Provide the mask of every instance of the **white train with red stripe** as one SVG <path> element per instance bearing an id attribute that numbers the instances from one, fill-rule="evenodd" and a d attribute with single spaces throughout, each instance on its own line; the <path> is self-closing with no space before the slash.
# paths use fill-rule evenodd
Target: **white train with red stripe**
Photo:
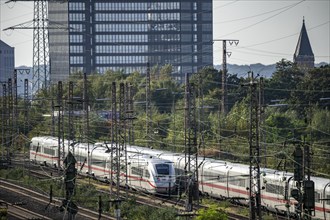
<path id="1" fill-rule="evenodd" d="M 247 165 L 200 157 L 198 159 L 199 168 L 198 172 L 199 188 L 200 192 L 209 195 L 213 197 L 230 199 L 243 204 L 248 204 L 249 192 L 249 166 Z M 296 188 L 296 182 L 293 178 L 293 173 L 284 172 L 271 169 L 261 169 L 261 204 L 266 209 L 286 215 L 294 215 L 295 211 L 295 205 L 297 202 L 291 195 L 291 190 Z M 330 179 L 317 177 L 311 177 L 311 180 L 314 181 L 315 211 L 313 215 L 315 219 L 330 219 Z M 143 154 L 153 155 L 160 158 L 172 161 L 175 167 L 178 179 L 180 179 L 186 165 L 184 155 L 165 151 L 133 146 L 128 146 L 127 150 L 131 152 L 137 152 Z"/>
<path id="2" fill-rule="evenodd" d="M 175 172 L 173 162 L 168 160 L 145 154 L 135 153 L 127 153 L 127 176 L 124 160 L 124 155 L 121 155 L 120 185 L 126 186 L 126 184 L 131 188 L 157 194 L 167 194 L 175 191 Z M 74 155 L 77 162 L 77 170 L 83 173 L 87 173 L 98 179 L 109 181 L 112 172 L 112 176 L 116 175 L 115 172 L 110 169 L 112 163 L 110 155 L 111 149 L 111 144 L 109 147 L 103 144 L 94 144 L 78 143 L 74 145 Z M 54 137 L 35 137 L 31 139 L 30 150 L 30 160 L 44 165 L 56 167 L 58 163 L 58 139 Z M 68 146 L 68 141 L 64 142 L 65 155 L 67 154 Z M 88 150 L 91 152 L 88 158 Z"/>

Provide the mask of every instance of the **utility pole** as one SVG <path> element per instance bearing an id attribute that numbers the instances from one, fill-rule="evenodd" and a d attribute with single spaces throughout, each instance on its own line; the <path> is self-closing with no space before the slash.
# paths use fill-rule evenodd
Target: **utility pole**
<path id="1" fill-rule="evenodd" d="M 146 82 L 146 134 L 147 146 L 148 148 L 152 147 L 150 145 L 151 134 L 152 126 L 152 119 L 151 106 L 151 102 L 150 85 L 151 81 L 150 76 L 150 65 L 148 61 L 147 65 Z"/>
<path id="2" fill-rule="evenodd" d="M 127 84 L 123 84 L 120 88 L 121 93 L 123 93 L 124 102 L 123 105 L 124 110 L 123 121 L 124 125 L 123 126 L 123 130 L 124 134 L 123 135 L 124 143 L 122 151 L 123 153 L 123 161 L 125 165 L 123 170 L 125 173 L 125 184 L 126 196 L 127 198 L 128 185 L 127 166 L 128 166 L 127 161 L 127 147 L 126 142 L 130 143 L 130 136 L 133 128 L 128 127 L 128 142 L 127 139 L 127 124 L 131 124 L 129 123 L 134 121 L 132 116 L 133 112 L 131 108 L 133 105 L 131 107 L 131 98 L 130 100 L 131 95 L 130 84 L 126 83 Z"/>
<path id="3" fill-rule="evenodd" d="M 205 159 L 205 153 L 204 136 L 204 98 L 203 87 L 204 89 L 202 75 L 200 72 L 199 77 L 198 95 L 199 99 L 199 121 L 198 125 L 199 141 L 199 150 L 203 149 L 202 150 L 204 155 L 203 156 Z"/>
<path id="4" fill-rule="evenodd" d="M 300 219 L 302 218 L 303 207 L 303 197 L 302 186 L 302 182 L 304 178 L 304 173 L 303 169 L 304 169 L 303 163 L 304 165 L 303 151 L 301 147 L 297 145 L 296 145 L 294 153 L 293 151 L 294 163 L 294 179 L 296 183 L 296 189 L 292 189 L 291 192 L 291 196 L 297 200 L 299 202 L 295 204 L 295 211 L 299 220 Z"/>
<path id="5" fill-rule="evenodd" d="M 312 219 L 313 213 L 315 210 L 315 196 L 314 194 L 315 190 L 315 186 L 314 182 L 310 178 L 310 154 L 309 145 L 304 144 L 304 149 L 299 145 L 295 145 L 295 151 L 293 152 L 294 162 L 294 179 L 296 183 L 296 188 L 291 190 L 291 195 L 297 202 L 295 205 L 295 211 L 298 219 Z M 307 172 L 307 180 L 305 177 Z"/>
<path id="6" fill-rule="evenodd" d="M 71 80 L 69 83 L 69 93 L 68 91 L 69 98 L 68 96 L 69 102 L 68 111 L 69 115 L 68 122 L 68 127 L 69 131 L 68 132 L 69 136 L 68 141 L 69 139 L 68 148 L 68 153 L 70 150 L 73 154 L 74 156 L 74 132 L 73 115 L 73 83 Z"/>
<path id="7" fill-rule="evenodd" d="M 75 167 L 76 162 L 77 162 L 72 153 L 69 151 L 66 157 L 63 162 L 63 163 L 65 170 L 65 176 L 64 181 L 66 190 L 66 194 L 65 198 L 62 202 L 62 207 L 61 205 L 62 210 L 64 208 L 67 212 L 68 220 L 73 220 L 78 211 L 78 207 L 77 206 L 72 200 L 72 198 L 74 194 L 76 185 L 75 181 L 76 181 L 77 170 Z"/>
<path id="8" fill-rule="evenodd" d="M 7 97 L 8 103 L 8 107 L 7 111 L 8 115 L 8 121 L 9 121 L 7 129 L 9 130 L 9 137 L 7 140 L 8 151 L 7 152 L 7 160 L 10 165 L 11 163 L 11 147 L 13 143 L 13 101 L 12 84 L 12 80 L 10 77 L 8 80 L 8 99 Z"/>
<path id="9" fill-rule="evenodd" d="M 315 185 L 313 181 L 311 179 L 311 166 L 310 147 L 310 143 L 304 144 L 305 156 L 305 166 L 306 168 L 304 169 L 308 179 L 303 181 L 303 193 L 304 191 L 303 197 L 304 207 L 305 219 L 309 219 L 308 220 L 312 219 L 313 214 L 315 211 L 315 194 L 314 196 L 315 189 Z"/>
<path id="10" fill-rule="evenodd" d="M 124 152 L 125 146 L 126 137 L 125 130 L 125 109 L 124 90 L 124 83 L 120 83 L 119 94 L 119 109 L 118 114 L 119 123 L 117 123 L 118 127 L 117 131 L 118 133 L 117 145 L 116 154 L 116 177 L 117 195 L 117 199 L 119 199 L 119 195 L 120 187 L 119 189 L 120 183 L 121 163 L 121 153 Z"/>
<path id="11" fill-rule="evenodd" d="M 112 107 L 111 122 L 111 142 L 110 161 L 110 200 L 113 192 L 113 183 L 115 183 L 113 175 L 115 166 L 114 165 L 114 150 L 116 150 L 117 146 L 117 110 L 116 91 L 116 82 L 112 82 L 112 89 L 111 87 L 112 93 L 111 91 L 112 99 L 111 97 L 112 102 L 111 107 Z"/>
<path id="12" fill-rule="evenodd" d="M 51 92 L 51 124 L 52 122 L 51 127 L 51 136 L 55 137 L 55 133 L 56 127 L 55 129 L 56 124 L 55 115 L 55 101 L 56 97 L 54 91 L 54 86 L 52 86 L 51 89 L 50 94 Z"/>
<path id="13" fill-rule="evenodd" d="M 58 165 L 58 170 L 59 172 L 61 168 L 61 164 L 62 154 L 64 155 L 64 149 L 62 149 L 61 140 L 62 132 L 62 128 L 63 128 L 60 124 L 64 122 L 61 122 L 61 115 L 63 114 L 62 109 L 63 106 L 62 99 L 63 94 L 62 81 L 59 81 L 58 84 L 58 88 L 57 90 L 58 94 L 57 99 L 58 115 L 57 113 L 58 121 L 58 160 L 57 167 Z"/>
<path id="14" fill-rule="evenodd" d="M 250 178 L 249 191 L 249 201 L 250 215 L 250 219 L 257 219 L 262 220 L 261 205 L 261 199 L 260 176 L 260 157 L 259 134 L 259 108 L 258 101 L 257 84 L 254 78 L 253 72 L 250 72 L 250 83 L 248 84 L 249 88 L 250 98 L 250 118 L 249 125 L 250 123 L 249 134 L 249 149 L 250 161 L 249 174 Z"/>
<path id="15" fill-rule="evenodd" d="M 126 112 L 128 123 L 128 142 L 129 144 L 133 144 L 134 142 L 134 127 L 133 122 L 134 118 L 133 103 L 133 91 L 132 86 L 130 83 L 126 83 L 126 92 L 127 108 L 127 112 Z"/>
<path id="16" fill-rule="evenodd" d="M 228 105 L 227 88 L 227 55 L 230 56 L 231 56 L 231 52 L 227 52 L 227 43 L 228 41 L 231 46 L 233 43 L 237 46 L 239 42 L 239 40 L 229 39 L 216 39 L 212 41 L 222 41 L 223 43 L 223 54 L 222 73 L 222 87 L 221 85 L 222 91 L 222 98 L 221 105 L 222 114 L 226 114 L 228 110 Z"/>
<path id="17" fill-rule="evenodd" d="M 263 125 L 265 121 L 264 114 L 265 109 L 264 108 L 265 103 L 264 98 L 264 79 L 262 76 L 259 81 L 259 106 L 258 111 L 259 124 L 259 128 Z M 267 150 L 266 137 L 266 133 L 264 130 L 260 130 L 260 139 L 264 146 L 263 145 L 264 152 L 263 150 L 264 160 L 264 167 L 267 167 Z M 262 146 L 259 147 L 262 148 Z"/>
<path id="18" fill-rule="evenodd" d="M 18 106 L 18 102 L 17 81 L 17 71 L 15 68 L 14 72 L 13 93 L 13 115 L 12 113 L 13 129 L 12 127 L 13 133 L 16 135 L 13 135 L 12 140 L 13 140 L 12 143 L 14 143 L 15 137 L 13 137 L 19 134 L 18 119 L 18 109 L 17 111 Z"/>
<path id="19" fill-rule="evenodd" d="M 83 106 L 85 123 L 84 130 L 84 139 L 86 144 L 87 142 L 87 156 L 88 170 L 88 174 L 91 175 L 91 171 L 90 167 L 91 167 L 90 155 L 90 151 L 89 140 L 88 141 L 89 135 L 89 105 L 88 90 L 88 86 L 87 75 L 88 74 L 84 73 L 83 90 Z"/>
<path id="20" fill-rule="evenodd" d="M 116 183 L 116 195 L 114 200 L 110 198 L 110 202 L 114 204 L 115 208 L 115 216 L 117 220 L 121 219 L 121 213 L 119 206 L 121 202 L 120 193 L 120 186 L 121 181 L 125 181 L 126 191 L 128 186 L 127 171 L 127 160 L 126 137 L 126 104 L 127 106 L 125 95 L 125 83 L 120 83 L 119 87 L 119 91 L 118 104 L 117 101 L 116 83 L 114 81 L 112 84 L 112 135 L 111 162 L 111 168 L 110 177 L 111 181 L 110 185 L 110 197 L 113 191 L 112 187 L 112 183 Z M 121 179 L 121 171 L 124 170 L 125 174 L 124 173 L 125 179 Z M 115 156 L 113 151 L 115 150 Z M 118 112 L 117 109 L 117 104 L 118 106 Z M 115 177 L 112 175 L 115 174 Z"/>
<path id="21" fill-rule="evenodd" d="M 2 86 L 2 125 L 2 160 L 7 162 L 8 164 L 9 151 L 7 143 L 7 128 L 8 124 L 7 109 L 7 87 L 6 83 L 3 83 Z"/>
<path id="22" fill-rule="evenodd" d="M 29 124 L 29 99 L 28 95 L 29 95 L 28 83 L 28 79 L 25 79 L 24 82 L 24 135 L 27 136 Z M 24 154 L 24 159 L 23 164 L 25 169 L 25 146 L 23 147 L 24 151 L 23 156 Z M 24 169 L 23 170 L 24 172 Z"/>
<path id="23" fill-rule="evenodd" d="M 198 149 L 197 142 L 196 119 L 196 113 L 195 92 L 193 87 L 189 81 L 189 74 L 186 74 L 185 84 L 185 167 L 184 171 L 186 180 L 187 180 L 186 189 L 188 191 L 187 195 L 186 204 L 186 212 L 193 212 L 193 202 L 195 199 L 197 206 L 199 201 L 198 178 Z"/>

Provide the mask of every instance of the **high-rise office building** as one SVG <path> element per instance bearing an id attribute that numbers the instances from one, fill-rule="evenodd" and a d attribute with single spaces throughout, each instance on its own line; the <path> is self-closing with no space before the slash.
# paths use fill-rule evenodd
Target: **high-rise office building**
<path id="1" fill-rule="evenodd" d="M 14 58 L 14 47 L 12 47 L 7 44 L 1 40 L 0 41 L 0 96 L 2 96 L 3 92 L 2 87 L 3 89 L 3 83 L 7 83 L 9 78 L 12 78 L 13 76 L 14 71 L 15 67 Z"/>
<path id="2" fill-rule="evenodd" d="M 164 0 L 160 1 L 146 0 L 90 0 L 86 1 L 70 0 L 69 3 L 59 3 L 49 2 L 49 20 L 51 25 L 68 26 L 68 31 L 62 28 L 49 30 L 49 37 L 51 73 L 51 79 L 53 83 L 67 78 L 70 73 L 81 71 L 88 74 L 94 72 L 103 73 L 108 70 L 121 70 L 128 74 L 137 71 L 146 73 L 147 62 L 150 66 L 170 64 L 173 66 L 173 76 L 181 81 L 185 73 L 193 73 L 204 67 L 213 65 L 212 32 L 212 0 Z"/>

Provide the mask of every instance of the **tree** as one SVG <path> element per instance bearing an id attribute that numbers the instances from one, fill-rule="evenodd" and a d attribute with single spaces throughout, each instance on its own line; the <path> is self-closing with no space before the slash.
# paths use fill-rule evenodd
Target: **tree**
<path id="1" fill-rule="evenodd" d="M 298 84 L 302 79 L 303 77 L 303 73 L 299 71 L 299 69 L 290 61 L 288 61 L 284 59 L 282 59 L 282 60 L 276 63 L 276 71 L 273 75 L 271 79 L 265 81 L 265 103 L 269 103 L 270 100 L 281 99 L 290 99 L 291 93 L 294 89 L 295 90 Z"/>

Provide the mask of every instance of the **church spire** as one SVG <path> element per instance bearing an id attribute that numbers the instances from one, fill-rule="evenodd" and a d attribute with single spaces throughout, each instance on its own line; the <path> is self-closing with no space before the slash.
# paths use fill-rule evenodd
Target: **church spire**
<path id="1" fill-rule="evenodd" d="M 311 46 L 308 36 L 307 31 L 305 25 L 305 20 L 303 17 L 303 22 L 300 34 L 296 48 L 294 55 L 294 63 L 296 63 L 299 68 L 302 69 L 306 70 L 310 69 L 314 67 L 314 55 Z"/>

